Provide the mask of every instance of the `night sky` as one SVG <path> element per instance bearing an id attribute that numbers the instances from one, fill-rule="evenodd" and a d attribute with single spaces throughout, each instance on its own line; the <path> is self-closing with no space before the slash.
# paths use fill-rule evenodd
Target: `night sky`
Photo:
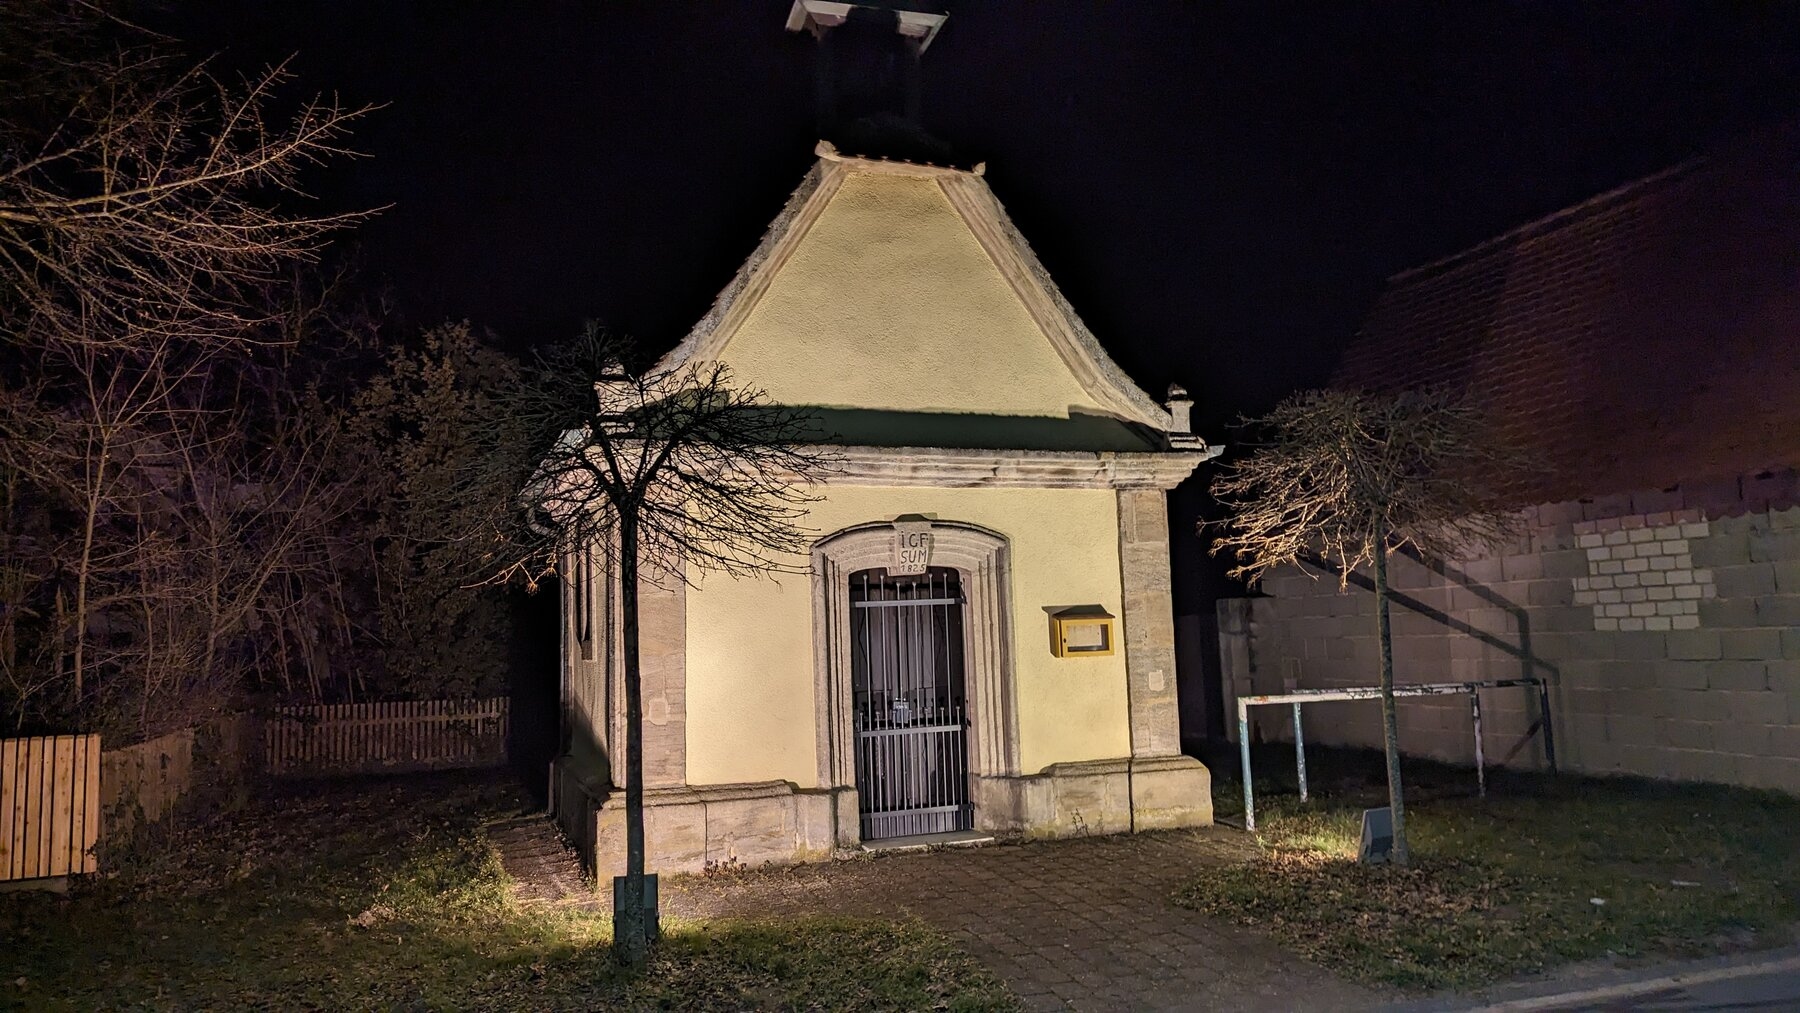
<path id="1" fill-rule="evenodd" d="M 1173 379 L 1191 388 L 1208 431 L 1300 384 L 1321 381 L 1384 277 L 1658 168 L 1749 128 L 1800 114 L 1800 4 L 1250 4 L 952 0 L 950 21 L 925 57 L 925 123 L 970 160 L 987 160 L 989 181 L 1073 303 L 1124 368 L 1157 395 Z M 332 208 L 393 205 L 355 237 L 368 276 L 388 281 L 415 320 L 469 317 L 516 345 L 566 338 L 589 318 L 660 348 L 698 319 L 808 168 L 814 139 L 810 39 L 782 31 L 788 1 L 519 3 L 220 1 L 179 5 L 166 23 L 197 52 L 222 51 L 224 63 L 256 64 L 292 53 L 304 86 L 382 104 L 353 140 L 370 158 L 321 173 L 316 189 Z"/>
<path id="2" fill-rule="evenodd" d="M 925 124 L 967 159 L 988 161 L 987 179 L 1072 302 L 1121 365 L 1156 396 L 1173 380 L 1194 392 L 1200 433 L 1229 442 L 1225 422 L 1325 377 L 1385 277 L 1665 166 L 1750 129 L 1800 115 L 1800 5 L 1632 2 L 1615 4 L 1054 2 L 1043 0 L 949 0 L 950 21 L 924 58 Z M 515 347 L 570 337 L 588 319 L 661 350 L 701 316 L 810 166 L 815 136 L 810 39 L 782 30 L 789 0 L 489 3 L 399 0 L 205 0 L 146 16 L 230 68 L 293 55 L 304 86 L 385 105 L 353 139 L 369 158 L 323 171 L 315 188 L 331 210 L 392 205 L 354 237 L 367 280 L 388 285 L 413 323 L 470 318 Z M 1221 584 L 1191 532 L 1198 482 L 1175 497 L 1177 610 L 1211 612 L 1204 599 Z"/>

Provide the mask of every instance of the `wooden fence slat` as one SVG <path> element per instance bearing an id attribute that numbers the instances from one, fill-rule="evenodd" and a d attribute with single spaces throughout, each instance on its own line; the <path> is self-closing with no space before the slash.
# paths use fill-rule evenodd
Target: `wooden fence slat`
<path id="1" fill-rule="evenodd" d="M 54 736 L 50 742 L 50 765 L 46 782 L 49 789 L 49 826 L 50 844 L 45 863 L 48 876 L 66 876 L 68 872 L 68 858 L 72 811 L 74 743 L 74 736 Z"/>
<path id="2" fill-rule="evenodd" d="M 82 828 L 79 822 L 85 811 L 81 801 L 82 776 L 85 772 L 82 763 L 86 735 L 77 735 L 70 738 L 66 775 L 67 789 L 63 821 L 66 835 L 60 851 L 60 859 L 66 874 L 80 871 L 79 853 Z"/>
<path id="3" fill-rule="evenodd" d="M 85 873 L 98 872 L 98 848 L 102 826 L 100 810 L 101 795 L 102 744 L 99 734 L 87 736 L 84 784 L 84 810 L 81 871 Z"/>
<path id="4" fill-rule="evenodd" d="M 11 781 L 13 820 L 13 830 L 10 836 L 11 858 L 6 871 L 8 879 L 24 878 L 25 845 L 28 833 L 29 740 L 15 740 L 11 769 Z"/>
<path id="5" fill-rule="evenodd" d="M 10 877 L 16 879 L 27 878 L 27 846 L 31 836 L 31 740 L 20 740 L 15 757 L 14 783 L 15 803 L 14 857 Z"/>
<path id="6" fill-rule="evenodd" d="M 30 757 L 27 767 L 28 782 L 26 787 L 28 812 L 26 831 L 25 861 L 23 871 L 23 878 L 36 878 L 42 876 L 41 867 L 43 853 L 48 842 L 47 837 L 48 828 L 45 821 L 43 781 L 44 765 L 44 738 L 30 739 Z"/>
<path id="7" fill-rule="evenodd" d="M 85 787 L 87 747 L 90 735 L 78 735 L 72 739 L 69 769 L 70 775 L 69 824 L 68 839 L 63 853 L 66 871 L 72 874 L 83 872 L 82 852 L 85 833 Z"/>
<path id="8" fill-rule="evenodd" d="M 0 880 L 13 879 L 13 864 L 16 852 L 15 843 L 15 829 L 18 825 L 14 815 L 15 806 L 18 796 L 16 781 L 17 754 L 20 743 L 16 740 L 0 740 Z"/>

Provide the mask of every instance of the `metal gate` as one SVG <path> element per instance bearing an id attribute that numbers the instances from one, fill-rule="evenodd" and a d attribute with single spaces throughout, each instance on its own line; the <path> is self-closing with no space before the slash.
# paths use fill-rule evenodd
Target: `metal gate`
<path id="1" fill-rule="evenodd" d="M 932 567 L 926 574 L 887 577 L 885 570 L 863 570 L 850 575 L 852 668 L 861 835 L 866 840 L 963 830 L 971 828 L 964 702 L 963 601 L 956 570 Z"/>

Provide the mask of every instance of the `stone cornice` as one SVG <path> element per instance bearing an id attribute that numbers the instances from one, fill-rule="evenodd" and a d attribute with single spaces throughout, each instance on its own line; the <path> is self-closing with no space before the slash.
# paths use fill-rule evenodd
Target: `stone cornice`
<path id="1" fill-rule="evenodd" d="M 831 458 L 831 464 L 819 480 L 824 484 L 878 485 L 885 486 L 1129 489 L 1173 489 L 1202 463 L 1218 455 L 1223 447 L 1204 447 L 1163 452 L 1122 452 L 991 450 L 853 446 L 817 448 Z"/>

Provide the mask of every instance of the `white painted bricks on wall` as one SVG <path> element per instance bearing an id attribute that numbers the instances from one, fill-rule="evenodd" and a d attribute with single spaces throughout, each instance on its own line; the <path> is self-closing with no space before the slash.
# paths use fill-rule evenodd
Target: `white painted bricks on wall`
<path id="1" fill-rule="evenodd" d="M 1559 762 L 1577 771 L 1716 781 L 1800 791 L 1800 508 L 1707 519 L 1691 511 L 1577 522 L 1572 514 L 1534 530 L 1503 554 L 1450 567 L 1450 579 L 1398 556 L 1391 571 L 1397 592 L 1511 646 L 1528 650 L 1550 683 Z M 1240 693 L 1371 685 L 1377 680 L 1373 595 L 1355 588 L 1340 594 L 1337 579 L 1287 571 L 1264 581 L 1269 597 L 1226 604 L 1240 613 L 1220 626 L 1228 713 Z M 1397 678 L 1403 682 L 1469 681 L 1527 675 L 1527 665 L 1513 654 L 1402 606 L 1393 610 Z M 1472 763 L 1472 730 L 1466 697 L 1410 699 L 1400 705 L 1401 741 L 1408 753 Z M 1379 706 L 1356 702 L 1306 706 L 1304 721 L 1309 741 L 1376 748 L 1380 745 Z M 1522 690 L 1483 693 L 1484 750 L 1491 763 L 1507 757 L 1536 718 L 1535 705 Z M 1289 740 L 1292 713 L 1284 708 L 1251 708 L 1253 738 Z M 1506 762 L 1527 766 L 1543 762 L 1540 748 L 1531 741 Z"/>
<path id="2" fill-rule="evenodd" d="M 1594 629 L 1602 631 L 1660 631 L 1699 628 L 1699 601 L 1718 596 L 1712 570 L 1695 567 L 1690 543 L 1710 535 L 1709 523 L 1696 511 L 1572 523 L 1576 545 L 1585 552 L 1589 574 L 1573 579 L 1572 603 L 1592 607 Z"/>

